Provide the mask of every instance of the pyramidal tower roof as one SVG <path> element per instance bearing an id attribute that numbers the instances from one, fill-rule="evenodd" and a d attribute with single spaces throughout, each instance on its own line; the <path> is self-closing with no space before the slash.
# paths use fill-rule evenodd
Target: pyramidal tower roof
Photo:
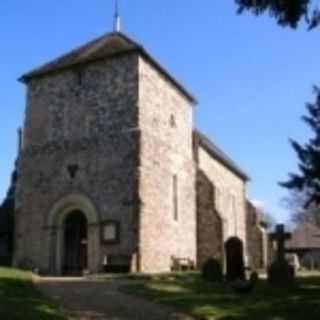
<path id="1" fill-rule="evenodd" d="M 194 104 L 197 103 L 195 98 L 168 72 L 140 45 L 121 32 L 115 31 L 101 36 L 78 48 L 66 54 L 61 56 L 56 59 L 41 66 L 21 76 L 20 80 L 25 83 L 34 78 L 42 76 L 65 69 L 89 63 L 97 60 L 109 58 L 119 55 L 134 52 L 139 54 L 142 56 L 157 69 L 183 94 Z"/>

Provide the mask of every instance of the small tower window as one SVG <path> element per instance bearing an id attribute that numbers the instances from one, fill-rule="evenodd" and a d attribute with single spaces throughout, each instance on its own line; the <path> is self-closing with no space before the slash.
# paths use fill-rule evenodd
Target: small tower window
<path id="1" fill-rule="evenodd" d="M 82 86 L 84 83 L 84 74 L 83 70 L 78 70 L 76 73 L 76 82 L 78 86 Z"/>
<path id="2" fill-rule="evenodd" d="M 179 216 L 178 199 L 178 180 L 177 175 L 173 175 L 172 178 L 172 195 L 173 213 L 173 219 L 177 221 Z"/>
<path id="3" fill-rule="evenodd" d="M 173 114 L 172 116 L 171 114 L 170 119 L 170 126 L 173 127 L 171 128 L 176 127 L 176 120 Z"/>

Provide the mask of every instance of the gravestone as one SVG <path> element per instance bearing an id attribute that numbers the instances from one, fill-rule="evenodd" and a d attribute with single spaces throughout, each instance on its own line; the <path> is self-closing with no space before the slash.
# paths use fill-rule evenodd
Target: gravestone
<path id="1" fill-rule="evenodd" d="M 284 225 L 282 224 L 278 224 L 277 223 L 275 232 L 271 234 L 271 239 L 276 241 L 277 243 L 277 255 L 276 259 L 279 260 L 284 260 L 285 258 L 285 249 L 284 247 L 285 241 L 291 238 L 291 233 L 285 232 L 284 231 Z"/>
<path id="2" fill-rule="evenodd" d="M 228 281 L 233 281 L 239 279 L 245 279 L 245 273 L 243 253 L 243 244 L 241 240 L 239 238 L 235 237 L 230 237 L 227 241 L 225 245 L 226 257 L 226 277 Z"/>
<path id="3" fill-rule="evenodd" d="M 206 260 L 202 267 L 202 279 L 205 281 L 217 282 L 221 282 L 223 280 L 223 276 L 221 264 L 220 264 L 219 260 L 212 258 L 210 258 Z"/>
<path id="4" fill-rule="evenodd" d="M 285 258 L 285 241 L 291 238 L 291 234 L 284 231 L 284 225 L 279 223 L 276 227 L 275 232 L 271 234 L 271 239 L 277 241 L 277 251 L 276 260 L 272 263 L 268 269 L 268 279 L 271 283 L 278 284 L 289 284 L 293 282 L 294 278 L 294 268 L 290 265 L 288 263 Z"/>

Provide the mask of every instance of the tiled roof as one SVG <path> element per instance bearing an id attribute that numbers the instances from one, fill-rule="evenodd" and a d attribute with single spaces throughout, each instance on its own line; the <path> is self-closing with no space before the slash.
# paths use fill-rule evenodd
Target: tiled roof
<path id="1" fill-rule="evenodd" d="M 206 151 L 210 153 L 211 156 L 231 170 L 234 173 L 238 176 L 245 181 L 246 181 L 250 180 L 249 176 L 229 157 L 217 146 L 202 133 L 198 130 L 194 128 L 194 137 Z"/>
<path id="2" fill-rule="evenodd" d="M 289 248 L 305 249 L 307 248 L 320 249 L 320 229 L 317 225 L 313 219 L 307 219 L 307 220 L 301 223 L 292 233 L 291 239 L 286 242 L 286 247 Z"/>
<path id="3" fill-rule="evenodd" d="M 132 52 L 136 52 L 142 55 L 146 59 L 168 79 L 182 93 L 194 104 L 196 104 L 195 98 L 172 76 L 152 57 L 147 52 L 141 45 L 132 40 L 127 36 L 119 32 L 111 32 L 113 33 L 108 33 L 64 55 L 25 74 L 19 79 L 22 81 L 27 83 L 30 79 L 52 73 L 62 69 L 84 64 L 97 60 L 115 56 L 118 55 Z"/>

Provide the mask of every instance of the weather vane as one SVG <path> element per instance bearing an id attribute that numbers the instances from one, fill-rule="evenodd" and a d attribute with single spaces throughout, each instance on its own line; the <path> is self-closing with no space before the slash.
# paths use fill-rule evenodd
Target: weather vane
<path id="1" fill-rule="evenodd" d="M 119 12 L 119 1 L 117 0 L 115 0 L 115 9 L 114 16 L 113 27 L 113 31 L 118 32 L 122 31 L 121 30 L 121 20 Z"/>

